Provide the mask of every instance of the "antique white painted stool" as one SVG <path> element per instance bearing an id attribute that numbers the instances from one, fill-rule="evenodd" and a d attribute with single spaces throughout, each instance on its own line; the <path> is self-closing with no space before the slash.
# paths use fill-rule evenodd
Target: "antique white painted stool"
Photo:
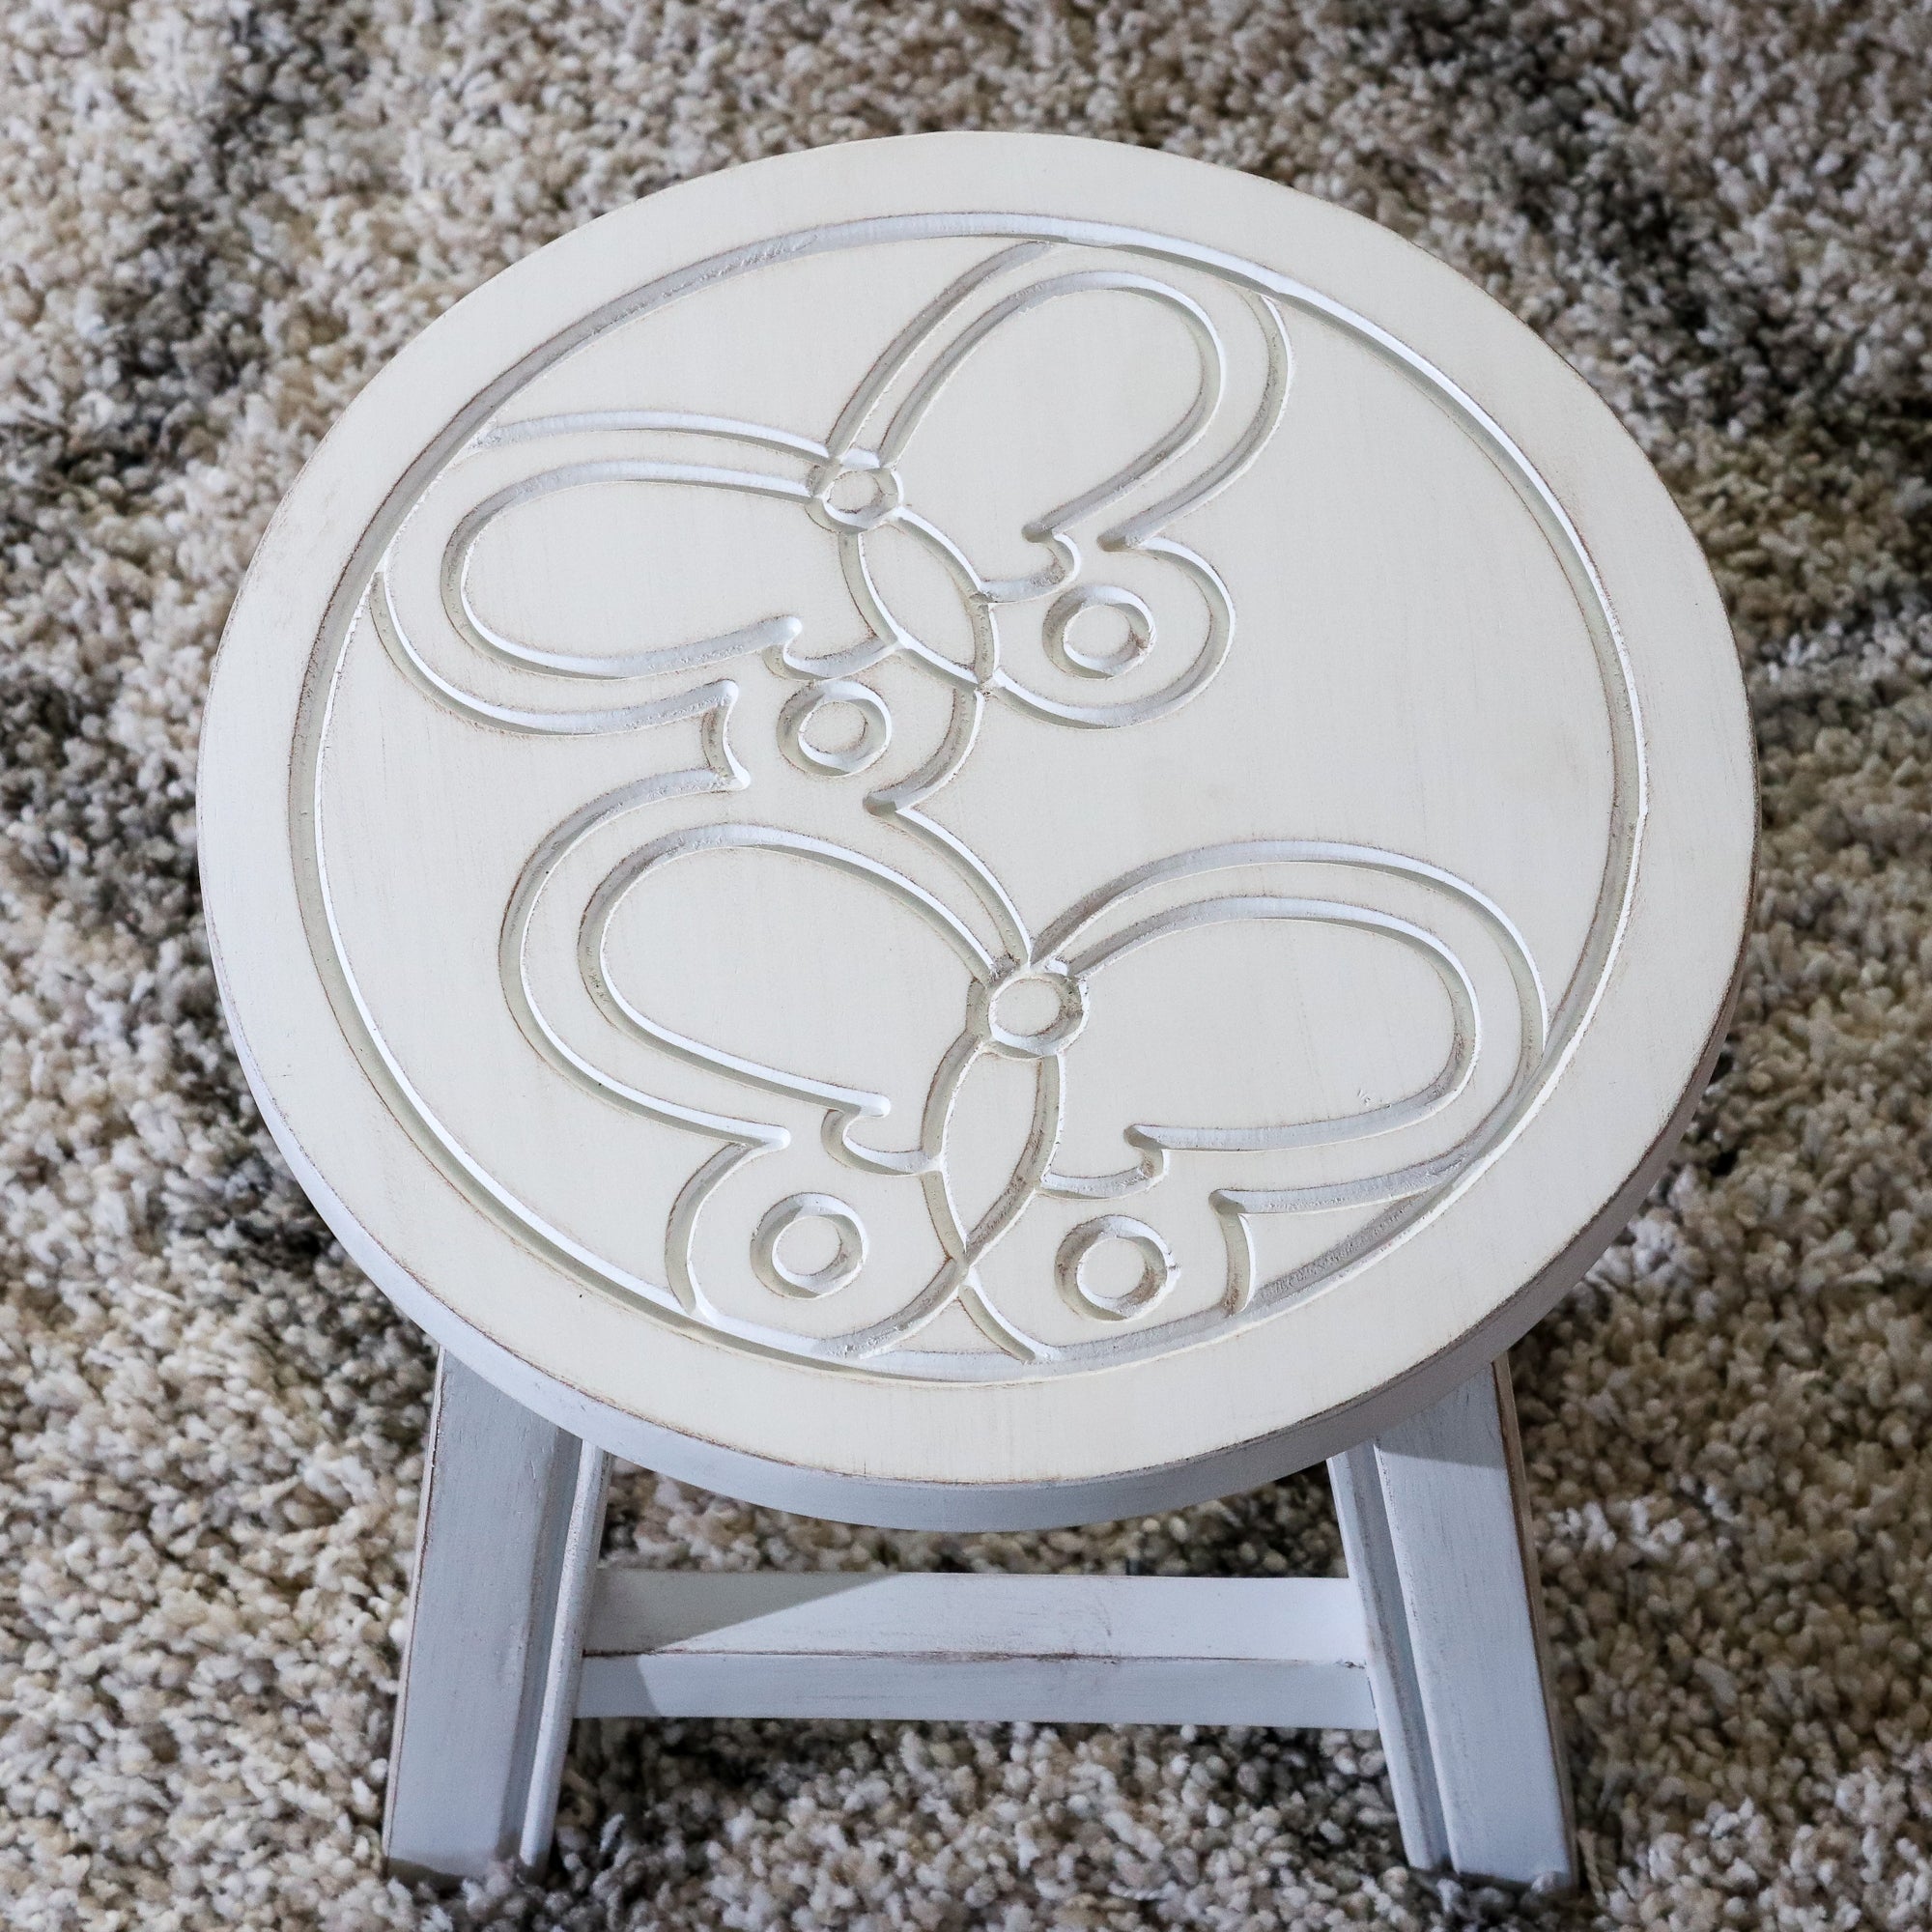
<path id="1" fill-rule="evenodd" d="M 200 794 L 204 878 L 224 999 L 252 1087 L 285 1155 L 352 1256 L 442 1348 L 385 1834 L 396 1867 L 454 1875 L 546 1857 L 570 1723 L 579 1715 L 884 1716 L 1379 1727 L 1409 1858 L 1518 1880 L 1568 1878 L 1572 1857 L 1503 1352 L 1602 1251 L 1659 1174 L 1719 1047 L 1741 951 L 1756 824 L 1747 720 L 1723 613 L 1694 544 L 1643 458 L 1574 373 L 1470 283 L 1368 221 L 1258 181 L 1151 153 L 1042 137 L 961 133 L 858 145 L 758 163 L 663 193 L 559 241 L 463 301 L 374 381 L 315 456 L 266 536 L 229 629 L 209 703 Z M 978 1529 L 1075 1523 L 1178 1506 L 1330 1459 L 1348 1579 L 669 1575 L 596 1568 L 610 1457 L 762 1502 L 863 1522 Z"/>

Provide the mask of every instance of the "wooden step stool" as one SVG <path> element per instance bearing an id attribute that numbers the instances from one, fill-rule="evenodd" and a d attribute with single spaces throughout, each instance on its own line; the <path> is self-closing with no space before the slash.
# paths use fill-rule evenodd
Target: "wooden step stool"
<path id="1" fill-rule="evenodd" d="M 1262 182 L 1167 156 L 1051 137 L 953 133 L 796 154 L 674 188 L 566 237 L 465 299 L 379 375 L 316 454 L 266 536 L 230 625 L 210 698 L 202 766 L 202 867 L 224 1000 L 251 1084 L 282 1151 L 353 1258 L 442 1346 L 384 1838 L 394 1867 L 454 1876 L 544 1860 L 576 1716 L 859 1716 L 1378 1727 L 1409 1858 L 1508 1879 L 1567 1881 L 1573 1861 L 1503 1350 L 1591 1264 L 1660 1174 L 1719 1049 L 1741 954 L 1756 824 L 1750 737 L 1724 615 L 1695 546 L 1645 461 L 1577 377 L 1474 286 L 1372 223 Z M 679 1575 L 597 1567 L 611 1456 L 757 1502 L 862 1522 L 972 1530 L 1086 1522 L 1180 1506 L 1329 1459 L 1349 1578 Z"/>

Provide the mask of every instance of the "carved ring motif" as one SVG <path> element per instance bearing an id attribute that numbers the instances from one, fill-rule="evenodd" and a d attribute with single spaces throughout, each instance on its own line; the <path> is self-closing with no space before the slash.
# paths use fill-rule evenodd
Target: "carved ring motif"
<path id="1" fill-rule="evenodd" d="M 811 1297 L 833 1293 L 854 1281 L 866 1264 L 867 1244 L 864 1227 L 850 1207 L 832 1196 L 800 1192 L 774 1205 L 761 1219 L 752 1240 L 752 1255 L 754 1271 L 776 1293 Z M 803 1269 L 787 1264 L 778 1251 L 784 1235 L 803 1220 L 819 1220 L 831 1226 L 838 1239 L 834 1257 L 815 1269 Z"/>
<path id="2" fill-rule="evenodd" d="M 884 754 L 891 742 L 891 716 L 881 697 L 867 687 L 846 678 L 809 684 L 788 697 L 780 714 L 780 742 L 786 758 L 801 770 L 818 775 L 847 778 L 867 769 Z M 858 734 L 849 745 L 827 748 L 815 743 L 807 735 L 810 726 L 828 706 L 852 709 L 860 721 Z"/>
<path id="3" fill-rule="evenodd" d="M 1063 1240 L 1056 1256 L 1056 1278 L 1063 1296 L 1076 1311 L 1111 1321 L 1127 1321 L 1150 1311 L 1175 1284 L 1179 1272 L 1173 1256 L 1155 1229 L 1132 1217 L 1110 1214 L 1094 1218 L 1077 1225 Z M 1142 1264 L 1138 1279 L 1129 1289 L 1114 1294 L 1094 1288 L 1084 1279 L 1083 1267 L 1094 1249 L 1109 1240 L 1122 1241 L 1136 1251 Z"/>
<path id="4" fill-rule="evenodd" d="M 1093 677 L 1115 677 L 1131 668 L 1146 656 L 1153 644 L 1153 617 L 1144 601 L 1121 586 L 1101 584 L 1065 591 L 1049 608 L 1042 627 L 1044 648 L 1050 659 L 1071 674 Z M 1124 625 L 1125 637 L 1109 651 L 1084 650 L 1067 636 L 1071 626 L 1086 613 L 1109 611 L 1118 612 Z"/>
<path id="5" fill-rule="evenodd" d="M 1551 1079 L 1600 990 L 1625 913 L 1643 810 L 1634 705 L 1614 626 L 1576 536 L 1548 490 L 1475 406 L 1377 330 L 1279 276 L 1157 236 L 1030 217 L 962 216 L 809 231 L 666 279 L 560 340 L 522 382 L 617 323 L 764 262 L 937 231 L 987 240 L 987 254 L 910 315 L 820 436 L 667 407 L 506 422 L 503 393 L 454 425 L 435 464 L 370 531 L 362 587 L 331 648 L 364 618 L 395 665 L 426 697 L 491 730 L 554 737 L 650 731 L 696 720 L 702 765 L 628 783 L 573 810 L 528 856 L 506 907 L 497 969 L 517 1026 L 558 1079 L 704 1143 L 665 1229 L 665 1283 L 627 1276 L 582 1249 L 469 1157 L 415 1093 L 356 991 L 334 923 L 319 830 L 303 852 L 324 920 L 312 936 L 346 1026 L 419 1138 L 481 1205 L 578 1273 L 659 1311 L 758 1346 L 908 1375 L 1040 1373 L 1183 1344 L 1344 1277 L 1441 1205 L 1502 1147 Z M 1030 928 L 989 863 L 925 810 L 965 768 L 993 704 L 1075 730 L 1131 731 L 1199 698 L 1235 648 L 1237 597 L 1220 567 L 1174 532 L 1177 523 L 1238 485 L 1282 428 L 1293 365 L 1288 317 L 1300 310 L 1357 333 L 1453 409 L 1551 537 L 1589 628 L 1610 714 L 1620 805 L 1583 960 L 1552 1008 L 1520 932 L 1483 889 L 1416 854 L 1280 834 L 1176 851 L 1102 882 L 1037 931 Z M 1091 1175 L 1057 1165 L 1070 1049 L 1122 958 L 1183 933 L 1252 922 L 1297 922 L 1350 931 L 1404 950 L 1435 977 L 1453 1020 L 1445 1063 L 1415 1092 L 1351 1115 L 1258 1126 L 1130 1122 L 1123 1166 Z M 676 1031 L 625 993 L 611 965 L 611 928 L 631 896 L 670 868 L 750 850 L 845 874 L 939 937 L 968 977 L 958 1032 L 933 1070 L 915 1142 L 883 1147 L 863 1130 L 887 1113 L 885 1096 L 745 1058 Z M 788 611 L 717 637 L 618 655 L 538 648 L 486 620 L 473 594 L 477 547 L 504 515 L 555 492 L 613 483 L 677 486 L 791 506 L 835 544 L 852 606 L 853 638 L 817 639 Z M 987 575 L 909 493 L 903 463 L 937 397 L 1002 329 L 1051 301 L 1100 292 L 1152 305 L 1178 325 L 1195 355 L 1192 402 L 1123 468 L 1023 526 L 1039 561 L 1023 575 Z M 697 1236 L 727 1181 L 788 1146 L 792 1132 L 760 1113 L 761 1095 L 822 1110 L 821 1145 L 839 1165 L 921 1196 L 944 1260 L 886 1319 L 810 1336 L 725 1313 L 701 1278 Z M 1351 1180 L 1208 1186 L 1225 1248 L 1225 1284 L 1211 1308 L 1156 1322 L 1181 1272 L 1164 1234 L 1111 1205 L 1151 1193 L 1179 1158 L 1281 1154 L 1373 1137 L 1433 1119 L 1463 1095 L 1489 1038 L 1514 1041 L 1515 1064 L 1492 1105 L 1445 1149 Z M 950 728 L 925 763 L 862 798 L 885 843 L 870 849 L 757 816 L 758 789 L 730 735 L 740 675 L 782 680 L 777 748 L 793 768 L 827 786 L 848 784 L 888 753 L 894 718 L 868 676 L 891 662 L 914 667 L 949 694 Z M 549 1011 L 528 950 L 540 907 L 571 856 L 616 825 L 636 828 L 629 850 L 588 893 L 576 927 L 580 981 L 614 1037 L 713 1080 L 738 1103 L 709 1111 L 598 1063 Z M 412 506 L 470 451 L 515 449 L 527 466 L 457 518 L 435 561 L 440 616 L 456 648 L 556 691 L 610 692 L 574 707 L 513 706 L 467 686 L 405 623 L 391 580 L 412 567 Z M 867 1228 L 844 1201 L 810 1188 L 777 1199 L 740 1238 L 749 1269 L 778 1300 L 842 1294 L 870 1265 Z M 961 1088 L 983 1055 L 1031 1069 L 1030 1120 L 1015 1166 L 993 1204 L 969 1215 L 954 1195 L 954 1118 Z M 1110 1204 L 1060 1239 L 1052 1267 L 1061 1300 L 1094 1331 L 1075 1344 L 1043 1340 L 984 1293 L 981 1267 L 1037 1202 Z M 972 648 L 961 657 L 906 621 L 879 572 L 874 545 L 909 542 L 953 587 Z M 1284 1276 L 1256 1280 L 1252 1219 L 1366 1208 L 1353 1230 Z M 1236 293 L 1254 368 L 1244 420 L 1231 423 L 1228 329 L 1182 284 L 1181 271 L 1214 276 Z M 1420 901 L 1453 914 L 1502 959 L 1517 1010 L 1485 1014 L 1468 960 L 1412 909 Z M 1016 668 L 1014 639 L 1029 624 L 1052 667 L 1095 685 L 1168 669 L 1111 701 L 1037 687 Z M 963 1308 L 995 1350 L 985 1361 L 921 1357 L 915 1338 L 952 1307 Z M 1164 572 L 1193 602 L 1191 636 L 1109 572 L 1130 557 Z M 1096 1246 L 1126 1241 L 1142 1269 L 1125 1293 L 1101 1293 L 1082 1273 Z M 809 1218 L 833 1228 L 837 1254 L 809 1271 L 783 1260 L 784 1236 Z M 319 718 L 298 779 L 320 825 Z M 1347 875 L 1363 883 L 1352 898 L 1304 886 Z M 1409 895 L 1402 913 L 1373 902 L 1391 880 Z M 752 811 L 723 816 L 708 804 L 741 792 Z M 858 727 L 843 743 L 823 733 L 839 710 Z M 584 457 L 586 436 L 615 453 Z"/>

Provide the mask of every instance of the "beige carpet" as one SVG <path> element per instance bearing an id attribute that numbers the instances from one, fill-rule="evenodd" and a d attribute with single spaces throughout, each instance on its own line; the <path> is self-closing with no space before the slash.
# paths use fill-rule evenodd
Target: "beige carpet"
<path id="1" fill-rule="evenodd" d="M 1932 10 L 1809 0 L 1379 4 L 728 4 L 13 0 L 0 14 L 0 348 L 5 362 L 0 899 L 1 1896 L 20 1932 L 75 1926 L 1093 1927 L 1494 1923 L 1907 1928 L 1932 1924 L 1932 628 L 1925 589 L 1932 546 Z M 1479 279 L 1578 365 L 1647 445 L 1712 554 L 1733 611 L 1760 720 L 1766 813 L 1762 909 L 1735 1041 L 1683 1157 L 1640 1222 L 1517 1358 L 1589 1887 L 1567 1904 L 1467 1889 L 1405 1872 L 1372 1740 L 1250 1732 L 701 1723 L 580 1730 L 549 1888 L 504 1883 L 440 1902 L 384 1881 L 376 1839 L 429 1358 L 331 1246 L 253 1121 L 215 1009 L 197 907 L 190 793 L 199 698 L 218 627 L 258 531 L 314 440 L 378 364 L 465 289 L 565 229 L 676 178 L 787 147 L 888 130 L 1030 126 L 1161 145 L 1286 181 L 1388 221 Z M 809 1524 L 631 1479 L 611 1541 L 654 1563 L 1281 1570 L 1336 1560 L 1319 1477 L 1173 1519 L 1039 1538 L 922 1540 Z"/>

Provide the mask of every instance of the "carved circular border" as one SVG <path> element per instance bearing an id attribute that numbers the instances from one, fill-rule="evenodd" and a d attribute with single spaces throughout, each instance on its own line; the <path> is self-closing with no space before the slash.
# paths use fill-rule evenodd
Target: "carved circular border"
<path id="1" fill-rule="evenodd" d="M 867 1522 L 968 1529 L 1047 1526 L 1178 1505 L 1279 1476 L 1382 1430 L 1481 1368 L 1556 1300 L 1641 1202 L 1685 1123 L 1724 1034 L 1748 908 L 1755 828 L 1748 722 L 1719 598 L 1681 515 L 1612 414 L 1555 355 L 1463 278 L 1371 222 L 1272 185 L 1161 155 L 1052 136 L 942 134 L 785 156 L 671 189 L 553 244 L 583 302 L 573 320 L 549 264 L 521 264 L 381 375 L 322 447 L 264 539 L 212 679 L 201 766 L 201 855 L 215 976 L 249 1083 L 283 1154 L 355 1261 L 442 1346 L 542 1415 L 630 1459 L 755 1501 Z M 1645 706 L 1636 793 L 1615 801 L 1621 850 L 1644 832 L 1642 870 L 1612 904 L 1611 944 L 1629 934 L 1628 972 L 1596 958 L 1586 993 L 1560 1065 L 1546 1066 L 1514 1188 L 1488 1177 L 1527 1115 L 1408 1227 L 1384 1241 L 1357 1297 L 1327 1293 L 1360 1265 L 1211 1338 L 1109 1363 L 1105 1373 L 941 1384 L 824 1367 L 676 1319 L 651 1283 L 618 1279 L 494 1195 L 490 1178 L 411 1129 L 408 1080 L 354 1024 L 355 988 L 313 942 L 329 924 L 321 880 L 306 867 L 316 736 L 332 701 L 327 677 L 401 509 L 534 367 L 734 257 L 772 259 L 763 236 L 1065 233 L 1111 246 L 1154 222 L 1204 240 L 1173 245 L 1183 262 L 1249 276 L 1292 307 L 1340 322 L 1460 417 L 1533 513 L 1592 609 L 1631 624 L 1634 671 L 1611 624 L 1594 639 Z M 1286 259 L 1365 306 L 1364 314 L 1254 262 Z M 471 350 L 481 336 L 522 353 L 494 383 Z M 1408 317 L 1433 364 L 1378 324 Z M 1440 1208 L 1469 1194 L 1471 1220 L 1436 1226 Z M 669 1320 L 640 1324 L 625 1309 L 642 1302 Z M 1506 432 L 1469 395 L 1497 397 Z M 1579 1138 L 1600 1151 L 1586 1163 L 1563 1151 Z"/>
<path id="2" fill-rule="evenodd" d="M 1555 495 L 1489 414 L 1419 355 L 1347 306 L 1252 262 L 1235 261 L 1178 238 L 1073 219 L 937 213 L 847 222 L 785 234 L 695 262 L 584 316 L 491 384 L 399 483 L 359 542 L 354 601 L 338 600 L 316 643 L 291 773 L 297 867 L 314 882 L 301 896 L 314 955 L 346 1038 L 422 1151 L 483 1210 L 554 1264 L 657 1315 L 754 1349 L 913 1381 L 976 1376 L 999 1381 L 1075 1372 L 1129 1356 L 1174 1352 L 1206 1336 L 1249 1326 L 1311 1293 L 1350 1277 L 1465 1189 L 1500 1151 L 1558 1076 L 1609 975 L 1634 883 L 1643 816 L 1644 779 L 1634 693 L 1617 626 L 1588 554 Z M 1597 903 L 1577 965 L 1551 1018 L 1534 1078 L 1519 1079 L 1514 1104 L 1487 1122 L 1473 1150 L 1445 1179 L 1382 1209 L 1329 1266 L 1257 1286 L 1245 1308 L 1232 1315 L 1217 1310 L 1067 1346 L 1042 1361 L 950 1359 L 936 1369 L 912 1349 L 850 1361 L 842 1345 L 688 1313 L 668 1290 L 587 1251 L 475 1162 L 417 1093 L 356 987 L 331 907 L 323 844 L 322 769 L 329 701 L 352 630 L 391 539 L 431 485 L 529 382 L 607 330 L 732 276 L 806 255 L 940 236 L 994 242 L 1047 240 L 1135 254 L 1213 274 L 1351 335 L 1432 394 L 1503 472 L 1556 552 L 1590 637 L 1609 722 L 1615 804 Z M 788 757 L 815 701 L 871 692 L 857 686 L 797 693 L 786 707 Z M 996 1027 L 986 1015 L 991 1045 L 1009 1057 L 1030 1057 L 1037 1046 Z M 859 751 L 884 750 L 870 716 Z M 829 492 L 841 472 L 830 465 L 820 481 Z M 1077 1028 L 1078 1007 L 1063 1020 Z"/>

